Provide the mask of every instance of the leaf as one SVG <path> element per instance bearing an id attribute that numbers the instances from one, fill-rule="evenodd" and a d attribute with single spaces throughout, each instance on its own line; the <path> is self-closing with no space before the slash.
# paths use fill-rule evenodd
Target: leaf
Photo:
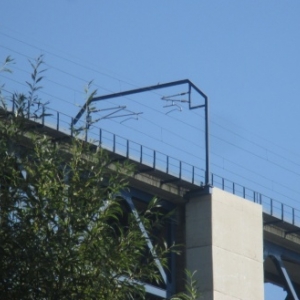
<path id="1" fill-rule="evenodd" d="M 36 83 L 40 82 L 44 77 L 45 76 L 40 76 L 40 77 L 36 79 Z"/>

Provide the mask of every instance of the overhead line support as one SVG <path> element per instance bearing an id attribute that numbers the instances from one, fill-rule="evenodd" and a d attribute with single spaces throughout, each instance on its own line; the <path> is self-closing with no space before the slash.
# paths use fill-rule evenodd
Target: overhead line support
<path id="1" fill-rule="evenodd" d="M 208 112 L 209 114 L 208 105 L 208 97 L 195 85 L 188 79 L 181 80 L 160 84 L 125 91 L 96 97 L 88 100 L 80 110 L 72 122 L 72 126 L 76 125 L 76 124 L 87 109 L 90 104 L 94 102 L 106 100 L 119 97 L 122 97 L 135 94 L 157 90 L 185 84 L 188 84 L 189 88 L 189 110 L 200 108 L 205 108 L 205 158 L 206 162 L 205 179 L 205 185 L 210 185 L 210 172 L 209 141 L 209 120 Z M 199 94 L 204 98 L 204 104 L 192 106 L 191 96 L 191 92 L 192 88 Z"/>

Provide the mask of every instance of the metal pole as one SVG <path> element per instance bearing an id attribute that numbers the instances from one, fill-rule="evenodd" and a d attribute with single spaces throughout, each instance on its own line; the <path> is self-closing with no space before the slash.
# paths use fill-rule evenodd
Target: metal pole
<path id="1" fill-rule="evenodd" d="M 127 96 L 129 95 L 147 92 L 179 85 L 188 84 L 189 88 L 189 109 L 205 108 L 205 158 L 206 162 L 205 179 L 205 185 L 210 185 L 210 165 L 209 142 L 209 115 L 208 100 L 207 96 L 188 79 L 183 79 L 185 80 L 180 80 L 163 84 L 159 84 L 157 85 L 140 88 L 135 89 L 96 97 L 88 100 L 80 110 L 76 116 L 72 121 L 72 126 L 74 126 L 78 121 L 84 113 L 92 102 L 100 101 L 114 98 Z M 191 99 L 191 87 L 205 99 L 205 104 L 201 105 L 192 106 Z"/>
<path id="2" fill-rule="evenodd" d="M 205 181 L 205 185 L 208 186 L 210 182 L 209 183 L 210 173 L 210 161 L 209 142 L 209 116 L 208 103 L 208 99 L 209 98 L 205 97 L 205 150 L 206 162 Z"/>

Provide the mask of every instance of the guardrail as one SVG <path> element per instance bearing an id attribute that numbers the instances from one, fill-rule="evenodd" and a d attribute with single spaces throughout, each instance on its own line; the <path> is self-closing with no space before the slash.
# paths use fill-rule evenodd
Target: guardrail
<path id="1" fill-rule="evenodd" d="M 211 184 L 216 187 L 217 187 L 248 200 L 261 204 L 263 207 L 263 211 L 266 213 L 283 221 L 300 227 L 300 210 L 298 210 L 289 205 L 285 204 L 265 195 L 255 191 L 247 188 L 232 181 L 226 179 L 220 176 L 211 173 Z"/>
<path id="2" fill-rule="evenodd" d="M 40 119 L 32 118 L 28 118 L 38 123 L 42 124 L 73 137 L 76 132 L 80 133 L 77 136 L 82 139 L 100 146 L 105 149 L 152 168 L 198 186 L 202 186 L 205 179 L 205 170 L 201 169 L 170 156 L 144 146 L 102 129 L 93 125 L 87 129 L 86 122 L 78 122 L 77 129 L 72 127 L 73 122 L 73 118 L 65 114 L 49 108 L 47 108 L 47 114 Z M 264 212 L 283 221 L 294 225 L 300 227 L 300 210 L 294 208 L 290 206 L 250 189 L 215 174 L 211 174 L 211 185 L 239 196 L 245 199 L 261 204 Z M 11 112 L 14 113 L 14 109 L 12 105 Z"/>

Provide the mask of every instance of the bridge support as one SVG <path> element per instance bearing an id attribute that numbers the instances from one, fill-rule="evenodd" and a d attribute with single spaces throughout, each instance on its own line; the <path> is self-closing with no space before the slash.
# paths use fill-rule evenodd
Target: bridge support
<path id="1" fill-rule="evenodd" d="M 216 188 L 211 188 L 204 193 L 194 194 L 190 195 L 186 208 L 186 252 L 187 268 L 192 271 L 197 270 L 196 277 L 201 295 L 201 300 L 221 300 L 225 299 L 264 300 L 263 255 L 263 236 L 262 207 L 259 205 L 223 191 Z"/>
<path id="2" fill-rule="evenodd" d="M 276 268 L 277 272 L 279 276 L 275 278 L 274 273 L 267 272 L 265 275 L 265 280 L 273 283 L 278 285 L 282 287 L 286 290 L 287 294 L 287 300 L 299 300 L 299 284 L 296 282 L 299 281 L 299 274 L 298 270 L 300 263 L 300 258 L 299 254 L 294 252 L 279 245 L 277 245 L 269 241 L 264 241 L 264 253 L 265 263 L 268 258 L 270 258 Z M 287 262 L 289 265 L 289 271 L 286 267 Z M 269 272 L 270 270 L 270 264 L 269 266 Z"/>

